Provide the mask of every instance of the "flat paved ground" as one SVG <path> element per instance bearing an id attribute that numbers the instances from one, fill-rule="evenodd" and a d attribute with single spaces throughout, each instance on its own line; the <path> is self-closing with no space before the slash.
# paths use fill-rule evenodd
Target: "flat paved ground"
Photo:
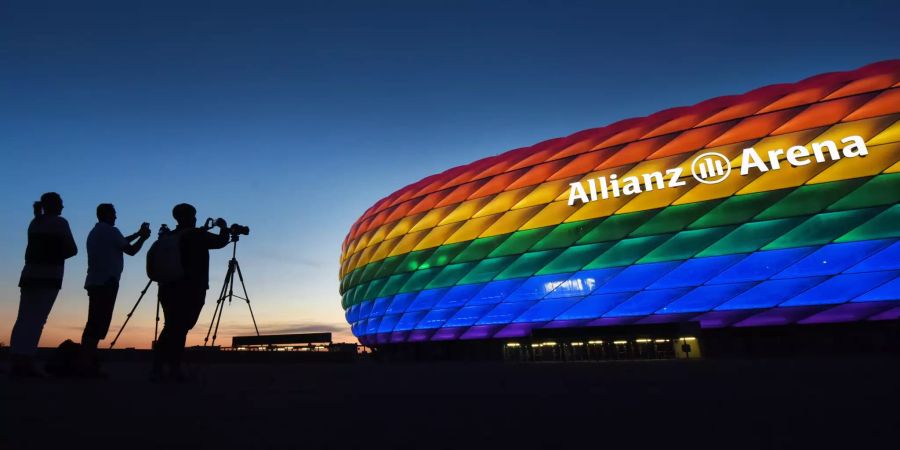
<path id="1" fill-rule="evenodd" d="M 0 377 L 0 446 L 1 450 L 108 448 L 126 449 L 273 448 L 517 448 L 642 448 L 666 445 L 675 448 L 896 448 L 900 431 L 900 357 L 883 356 L 804 359 L 730 360 L 507 364 L 497 363 L 442 363 L 398 364 L 360 363 L 193 365 L 193 382 L 154 384 L 147 381 L 147 364 L 121 363 L 108 365 L 109 380 L 43 380 L 22 382 Z"/>

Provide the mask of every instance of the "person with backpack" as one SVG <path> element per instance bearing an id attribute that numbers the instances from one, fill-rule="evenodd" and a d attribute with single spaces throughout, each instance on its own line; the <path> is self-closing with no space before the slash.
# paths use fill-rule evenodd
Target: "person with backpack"
<path id="1" fill-rule="evenodd" d="M 98 221 L 89 234 L 87 240 L 88 265 L 85 286 L 89 300 L 88 318 L 82 336 L 79 369 L 84 374 L 97 374 L 96 352 L 99 341 L 106 337 L 112 317 L 124 262 L 123 253 L 132 256 L 138 253 L 151 234 L 149 223 L 144 222 L 138 231 L 126 237 L 114 226 L 117 218 L 115 206 L 106 202 L 97 206 L 96 213 Z"/>
<path id="2" fill-rule="evenodd" d="M 77 248 L 68 223 L 61 215 L 63 208 L 63 202 L 59 194 L 51 191 L 42 195 L 40 201 L 33 203 L 34 217 L 29 224 L 25 261 L 19 281 L 20 293 L 20 301 L 16 321 L 12 331 L 10 341 L 11 363 L 11 375 L 17 377 L 38 377 L 43 375 L 34 364 L 34 356 L 44 327 L 62 284 L 65 260 L 77 254 Z"/>
<path id="3" fill-rule="evenodd" d="M 219 217 L 213 224 L 220 229 L 218 235 L 197 227 L 196 210 L 191 204 L 182 203 L 175 206 L 172 214 L 178 226 L 168 234 L 161 235 L 148 252 L 148 275 L 158 283 L 158 294 L 165 320 L 163 328 L 154 347 L 154 357 L 151 379 L 160 380 L 165 376 L 164 369 L 168 364 L 170 376 L 177 380 L 184 380 L 181 364 L 187 334 L 196 324 L 205 301 L 209 278 L 209 250 L 223 248 L 228 244 L 230 236 L 226 221 Z"/>

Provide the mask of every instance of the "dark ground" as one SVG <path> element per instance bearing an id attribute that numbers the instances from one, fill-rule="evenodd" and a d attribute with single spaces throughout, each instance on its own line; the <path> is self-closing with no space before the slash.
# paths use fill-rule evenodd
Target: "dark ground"
<path id="1" fill-rule="evenodd" d="M 534 448 L 660 448 L 896 448 L 900 431 L 900 358 L 893 356 L 820 358 L 505 364 L 501 363 L 452 363 L 384 364 L 377 363 L 229 364 L 193 365 L 194 382 L 153 384 L 148 381 L 146 363 L 126 362 L 109 364 L 110 380 L 42 380 L 22 382 L 0 375 L 0 446 L 1 450 L 107 448 L 130 449 L 218 448 L 239 449 L 274 448 Z"/>

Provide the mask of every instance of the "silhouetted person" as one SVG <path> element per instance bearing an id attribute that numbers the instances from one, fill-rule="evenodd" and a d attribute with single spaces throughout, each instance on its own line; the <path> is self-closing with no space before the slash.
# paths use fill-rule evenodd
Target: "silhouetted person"
<path id="1" fill-rule="evenodd" d="M 77 254 L 77 248 L 67 221 L 60 216 L 64 205 L 58 193 L 49 192 L 42 195 L 40 201 L 34 203 L 34 218 L 28 227 L 28 240 L 25 255 L 25 264 L 22 270 L 19 283 L 21 294 L 17 318 L 11 334 L 10 343 L 12 368 L 11 376 L 42 376 L 34 363 L 34 356 L 43 329 L 62 284 L 65 260 Z"/>
<path id="2" fill-rule="evenodd" d="M 168 364 L 171 376 L 176 379 L 183 379 L 181 364 L 187 333 L 195 326 L 205 301 L 206 292 L 208 288 L 209 262 L 209 250 L 224 248 L 229 242 L 229 234 L 226 222 L 220 218 L 215 221 L 215 225 L 220 229 L 218 235 L 196 227 L 196 209 L 191 205 L 183 203 L 173 207 L 173 216 L 178 226 L 172 231 L 179 241 L 180 258 L 182 265 L 183 275 L 178 281 L 158 282 L 158 297 L 163 310 L 165 322 L 154 349 L 153 379 L 160 379 L 163 375 L 164 365 Z"/>
<path id="3" fill-rule="evenodd" d="M 151 234 L 149 223 L 143 223 L 138 231 L 126 237 L 114 226 L 117 218 L 115 207 L 111 204 L 105 203 L 98 205 L 96 212 L 98 222 L 89 234 L 87 240 L 88 266 L 85 284 L 89 299 L 89 309 L 87 322 L 84 329 L 81 342 L 82 352 L 79 368 L 84 374 L 95 374 L 97 369 L 95 358 L 98 342 L 106 337 L 112 317 L 124 262 L 123 253 L 132 256 L 138 253 Z"/>

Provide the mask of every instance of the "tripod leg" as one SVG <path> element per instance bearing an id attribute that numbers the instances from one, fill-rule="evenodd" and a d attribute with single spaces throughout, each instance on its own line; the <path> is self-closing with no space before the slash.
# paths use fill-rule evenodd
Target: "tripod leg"
<path id="1" fill-rule="evenodd" d="M 142 290 L 138 299 L 128 314 L 127 313 L 126 319 L 123 324 L 118 331 L 115 337 L 111 342 L 109 348 L 113 348 L 123 331 L 125 327 L 140 303 L 142 299 L 148 290 L 153 280 L 148 280 L 148 282 L 144 289 Z"/>
<path id="2" fill-rule="evenodd" d="M 218 315 L 219 310 L 224 301 L 225 296 L 231 275 L 230 264 L 229 265 L 229 269 L 226 273 L 224 281 L 218 297 L 216 303 L 210 324 L 208 330 L 206 337 L 204 339 L 204 346 L 206 346 L 212 333 L 214 324 Z"/>
<path id="3" fill-rule="evenodd" d="M 250 301 L 249 296 L 247 292 L 246 287 L 240 266 L 235 258 L 235 265 L 244 295 L 243 299 L 244 299 L 247 305 L 250 312 L 252 321 L 257 335 L 258 336 L 260 335 Z"/>
<path id="4" fill-rule="evenodd" d="M 221 305 L 218 309 L 218 315 L 215 321 L 215 327 L 213 332 L 212 345 L 215 346 L 215 343 L 222 316 L 225 306 L 224 298 L 228 298 L 228 303 L 231 303 L 233 296 L 233 292 L 235 261 L 233 258 L 229 263 L 228 271 L 226 276 L 227 280 L 227 294 L 222 297 Z"/>

